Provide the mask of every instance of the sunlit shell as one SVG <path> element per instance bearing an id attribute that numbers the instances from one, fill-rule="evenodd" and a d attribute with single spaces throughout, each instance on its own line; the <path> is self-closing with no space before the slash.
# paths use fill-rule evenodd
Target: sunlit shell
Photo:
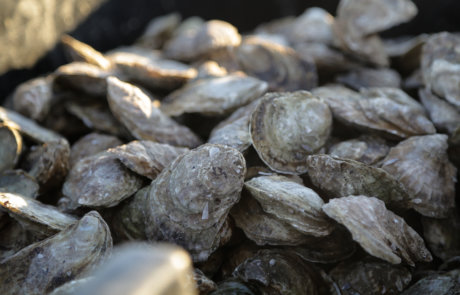
<path id="1" fill-rule="evenodd" d="M 53 96 L 52 86 L 54 77 L 52 76 L 48 76 L 42 78 L 42 77 L 30 80 L 20 85 L 15 91 L 13 97 L 13 102 L 14 110 L 34 120 L 43 120 L 47 115 L 51 107 Z"/>
<path id="2" fill-rule="evenodd" d="M 432 256 L 425 246 L 423 239 L 403 219 L 392 212 L 386 209 L 384 202 L 374 197 L 358 196 L 351 196 L 333 199 L 323 206 L 323 210 L 327 215 L 343 225 L 351 232 L 353 239 L 359 243 L 369 254 L 397 265 L 403 261 L 413 267 L 416 261 L 427 262 L 432 261 Z"/>
<path id="3" fill-rule="evenodd" d="M 2 192 L 13 193 L 35 199 L 38 195 L 39 189 L 39 185 L 34 177 L 22 170 L 11 170 L 0 173 L 0 191 Z"/>
<path id="4" fill-rule="evenodd" d="M 302 59 L 292 48 L 283 46 L 275 43 L 262 40 L 256 37 L 248 37 L 243 42 L 236 50 L 236 58 L 243 71 L 264 81 L 268 82 L 270 90 L 275 91 L 284 91 L 307 90 L 317 86 L 317 77 L 316 68 L 313 61 L 309 59 L 307 60 Z"/>
<path id="5" fill-rule="evenodd" d="M 62 191 L 63 195 L 71 200 L 68 209 L 74 209 L 79 206 L 98 207 L 112 207 L 134 194 L 137 190 L 141 188 L 144 182 L 142 178 L 127 168 L 119 161 L 117 156 L 113 154 L 105 152 L 88 157 L 82 159 L 73 166 L 68 175 L 63 185 Z"/>
<path id="6" fill-rule="evenodd" d="M 70 280 L 84 276 L 96 267 L 110 255 L 112 244 L 109 228 L 97 212 L 93 211 L 84 216 L 80 221 L 48 239 L 32 244 L 0 262 L 0 293 L 5 294 L 45 294 Z"/>
<path id="7" fill-rule="evenodd" d="M 331 270 L 330 274 L 333 279 L 338 285 L 343 295 L 368 294 L 385 294 L 389 295 L 396 294 L 400 294 L 410 282 L 412 278 L 411 274 L 408 269 L 401 266 L 392 265 L 386 262 L 371 260 L 373 259 L 363 259 L 361 260 L 343 262 Z"/>
<path id="8" fill-rule="evenodd" d="M 146 215 L 147 225 L 147 235 L 150 240 L 165 240 L 181 245 L 191 253 L 194 261 L 205 261 L 211 253 L 215 251 L 221 241 L 221 237 L 227 230 L 224 226 L 229 210 L 239 200 L 246 170 L 245 161 L 242 155 L 235 149 L 220 145 L 207 144 L 180 156 L 164 169 L 152 184 L 147 203 Z"/>
<path id="9" fill-rule="evenodd" d="M 177 13 L 172 13 L 166 15 L 157 17 L 151 20 L 147 25 L 142 36 L 135 42 L 140 46 L 151 49 L 157 49 L 161 48 L 164 44 L 171 36 L 174 31 L 178 26 L 181 20 L 181 16 Z"/>
<path id="10" fill-rule="evenodd" d="M 401 77 L 397 71 L 387 68 L 380 68 L 376 69 L 372 68 L 359 68 L 349 72 L 345 74 L 340 75 L 336 77 L 336 81 L 356 90 L 360 90 L 361 88 L 380 87 L 392 87 L 396 88 L 400 87 L 401 81 Z"/>
<path id="11" fill-rule="evenodd" d="M 436 94 L 444 98 L 450 103 L 460 109 L 460 48 L 460 37 L 451 33 L 443 32 L 431 36 L 424 45 L 422 53 L 421 67 L 426 87 L 431 90 Z"/>
<path id="12" fill-rule="evenodd" d="M 18 131 L 6 125 L 0 123 L 0 172 L 7 170 L 14 169 L 18 161 L 22 151 L 23 147 L 22 138 Z"/>
<path id="13" fill-rule="evenodd" d="M 149 141 L 132 141 L 130 143 L 109 149 L 107 152 L 116 156 L 126 167 L 140 175 L 147 177 L 151 179 L 155 179 L 159 173 L 175 159 L 180 155 L 189 151 L 187 148 L 174 147 L 167 144 L 162 144 Z"/>
<path id="14" fill-rule="evenodd" d="M 362 136 L 356 139 L 353 139 L 340 142 L 334 145 L 329 148 L 329 154 L 334 157 L 343 158 L 349 159 L 361 162 L 365 164 L 372 165 L 376 163 L 382 159 L 386 156 L 390 148 L 386 141 L 381 138 L 373 136 Z"/>
<path id="15" fill-rule="evenodd" d="M 300 174 L 306 172 L 307 168 L 305 162 L 307 156 L 318 151 L 325 143 L 329 136 L 332 126 L 332 115 L 327 105 L 308 92 L 304 91 L 299 91 L 288 93 L 268 93 L 263 97 L 252 115 L 250 126 L 251 137 L 253 145 L 261 159 L 273 170 L 278 172 L 292 174 Z"/>
<path id="16" fill-rule="evenodd" d="M 322 211 L 321 208 L 324 203 L 320 196 L 310 189 L 283 176 L 274 175 L 272 176 L 261 176 L 253 178 L 245 183 L 245 187 L 258 202 L 264 211 L 289 224 L 297 230 L 305 234 L 319 237 L 330 234 L 334 226 Z"/>
<path id="17" fill-rule="evenodd" d="M 182 146 L 193 147 L 198 146 L 201 142 L 199 138 L 188 128 L 180 125 L 164 114 L 154 105 L 149 97 L 139 88 L 127 83 L 121 81 L 114 77 L 108 78 L 108 100 L 110 109 L 114 115 L 131 133 L 135 138 L 143 140 L 149 140 L 162 143 L 167 143 L 176 146 Z"/>
<path id="18" fill-rule="evenodd" d="M 70 167 L 74 166 L 77 162 L 83 158 L 94 155 L 105 150 L 109 148 L 115 147 L 123 144 L 121 140 L 114 136 L 97 133 L 90 133 L 79 139 L 72 145 L 70 153 Z"/>
<path id="19" fill-rule="evenodd" d="M 411 202 L 414 209 L 421 214 L 429 217 L 444 218 L 448 216 L 455 207 L 455 195 L 456 169 L 454 165 L 450 163 L 447 154 L 447 135 L 436 134 L 435 135 L 419 136 L 415 136 L 401 142 L 390 150 L 387 156 L 382 162 L 382 168 L 392 175 L 404 185 L 411 196 Z"/>
<path id="20" fill-rule="evenodd" d="M 107 59 L 99 52 L 89 45 L 77 40 L 69 35 L 65 35 L 61 37 L 61 42 L 63 45 L 65 52 L 70 60 L 70 61 L 83 62 L 94 65 L 102 69 L 109 69 L 111 66 L 111 62 Z"/>
<path id="21" fill-rule="evenodd" d="M 423 107 L 416 101 L 401 90 L 397 88 L 372 88 L 362 89 L 360 93 L 354 92 L 341 86 L 325 86 L 314 89 L 313 93 L 323 99 L 329 106 L 335 118 L 347 124 L 362 130 L 381 134 L 391 138 L 406 138 L 415 135 L 431 134 L 436 132 L 432 123 L 426 116 Z"/>
<path id="22" fill-rule="evenodd" d="M 384 201 L 387 206 L 407 209 L 411 208 L 410 196 L 403 185 L 394 177 L 383 169 L 367 165 L 360 162 L 349 159 L 344 159 L 320 154 L 318 155 L 312 155 L 307 158 L 308 175 L 313 184 L 325 192 L 324 197 L 331 198 L 336 198 L 345 197 L 351 195 L 363 195 L 372 196 Z"/>
<path id="23" fill-rule="evenodd" d="M 0 192 L 0 206 L 7 209 L 11 216 L 16 219 L 29 231 L 34 232 L 34 234 L 46 237 L 50 236 L 66 228 L 77 221 L 76 217 L 60 212 L 55 206 L 46 205 L 34 199 L 16 194 Z"/>
<path id="24" fill-rule="evenodd" d="M 232 74 L 223 77 L 211 78 L 194 81 L 167 96 L 161 104 L 160 109 L 166 114 L 172 116 L 177 116 L 186 113 L 198 113 L 206 115 L 221 115 L 228 114 L 236 109 L 249 103 L 264 94 L 267 89 L 267 84 L 264 82 L 255 78 L 249 77 L 239 74 Z"/>

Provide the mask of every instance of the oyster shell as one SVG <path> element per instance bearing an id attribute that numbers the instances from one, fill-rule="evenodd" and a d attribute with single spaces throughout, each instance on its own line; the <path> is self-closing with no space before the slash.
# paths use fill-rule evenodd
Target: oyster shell
<path id="1" fill-rule="evenodd" d="M 424 80 L 427 88 L 436 94 L 444 98 L 459 109 L 460 105 L 460 64 L 459 60 L 460 56 L 460 37 L 446 32 L 443 32 L 432 35 L 426 42 L 423 48 L 422 54 L 421 67 Z"/>
<path id="2" fill-rule="evenodd" d="M 411 208 L 411 200 L 410 196 L 403 185 L 389 173 L 382 169 L 364 164 L 353 160 L 333 157 L 326 155 L 311 155 L 307 158 L 306 163 L 308 170 L 308 175 L 313 184 L 325 192 L 324 197 L 330 198 L 339 198 L 351 195 L 364 195 L 373 196 L 385 202 L 386 205 L 390 207 L 403 208 L 407 209 Z"/>
<path id="3" fill-rule="evenodd" d="M 333 199 L 323 206 L 323 210 L 327 215 L 345 226 L 352 234 L 354 240 L 356 241 L 371 255 L 387 261 L 393 264 L 398 264 L 402 261 L 412 266 L 418 261 L 423 261 L 428 262 L 432 260 L 432 256 L 426 248 L 422 238 L 403 219 L 392 212 L 386 209 L 384 202 L 374 197 L 358 196 L 351 196 Z"/>
<path id="4" fill-rule="evenodd" d="M 74 166 L 78 161 L 86 157 L 94 155 L 105 150 L 109 148 L 115 147 L 123 144 L 124 143 L 114 136 L 97 133 L 90 133 L 78 139 L 72 146 L 70 153 L 70 167 Z"/>
<path id="5" fill-rule="evenodd" d="M 333 33 L 332 26 L 334 22 L 334 17 L 325 10 L 319 7 L 312 7 L 307 9 L 291 23 L 288 30 L 286 30 L 286 37 L 291 44 L 304 43 L 302 42 L 311 43 L 316 42 L 314 43 L 332 44 L 334 36 Z"/>
<path id="6" fill-rule="evenodd" d="M 460 256 L 460 235 L 458 234 L 460 231 L 460 218 L 458 214 L 456 214 L 445 219 L 437 219 L 425 217 L 421 219 L 423 227 L 423 235 L 430 250 L 438 257 L 445 261 L 455 256 Z"/>
<path id="7" fill-rule="evenodd" d="M 335 118 L 347 124 L 362 130 L 381 134 L 391 139 L 398 138 L 405 138 L 416 135 L 430 134 L 435 133 L 435 129 L 432 123 L 425 115 L 423 107 L 416 101 L 401 90 L 397 88 L 372 88 L 362 89 L 361 93 L 357 93 L 340 86 L 325 86 L 314 89 L 313 94 L 318 96 L 328 104 Z"/>
<path id="8" fill-rule="evenodd" d="M 132 141 L 132 142 L 109 149 L 107 153 L 115 155 L 123 165 L 140 175 L 147 177 L 153 180 L 167 166 L 176 158 L 180 155 L 189 151 L 190 149 L 171 146 L 167 144 L 162 144 L 149 141 Z"/>
<path id="9" fill-rule="evenodd" d="M 93 279 L 93 277 L 86 277 L 84 278 L 78 279 L 70 281 L 53 290 L 49 295 L 75 295 L 78 290 L 89 283 L 89 281 Z"/>
<path id="10" fill-rule="evenodd" d="M 48 114 L 50 110 L 53 98 L 53 92 L 52 88 L 54 77 L 51 75 L 46 77 L 42 77 L 30 80 L 20 85 L 15 91 L 13 97 L 13 102 L 14 110 L 32 119 L 40 121 L 44 119 Z"/>
<path id="11" fill-rule="evenodd" d="M 39 189 L 39 185 L 34 177 L 22 170 L 11 170 L 0 173 L 0 190 L 1 192 L 18 194 L 23 196 L 35 199 L 38 195 Z"/>
<path id="12" fill-rule="evenodd" d="M 185 113 L 197 113 L 214 116 L 228 114 L 236 109 L 249 103 L 264 94 L 267 89 L 267 83 L 252 77 L 248 77 L 240 74 L 231 74 L 223 77 L 211 78 L 195 81 L 188 84 L 167 96 L 163 101 L 160 108 L 165 114 L 172 116 L 178 116 Z"/>
<path id="13" fill-rule="evenodd" d="M 170 38 L 174 31 L 179 25 L 181 20 L 181 16 L 177 13 L 172 13 L 163 16 L 157 17 L 151 20 L 147 25 L 142 36 L 135 42 L 140 46 L 151 49 L 158 49 L 162 47 L 166 41 Z"/>
<path id="14" fill-rule="evenodd" d="M 382 87 L 391 87 L 396 88 L 400 87 L 401 83 L 401 77 L 397 71 L 387 68 L 358 68 L 347 73 L 340 75 L 336 77 L 336 81 L 356 90 L 360 90 L 361 88 Z"/>
<path id="15" fill-rule="evenodd" d="M 207 294 L 217 289 L 217 284 L 206 276 L 200 269 L 196 268 L 195 268 L 193 273 L 193 277 L 196 284 L 196 288 L 199 292 L 201 294 Z"/>
<path id="16" fill-rule="evenodd" d="M 76 217 L 60 212 L 55 206 L 46 205 L 34 199 L 16 194 L 0 192 L 0 206 L 8 210 L 11 216 L 16 219 L 29 231 L 34 232 L 35 235 L 39 235 L 42 237 L 48 237 L 66 228 L 77 221 Z"/>
<path id="17" fill-rule="evenodd" d="M 372 136 L 360 136 L 359 138 L 355 139 L 348 140 L 337 143 L 330 147 L 328 152 L 331 156 L 340 158 L 344 158 L 353 160 L 361 162 L 368 165 L 372 165 L 375 164 L 386 156 L 390 148 L 384 139 L 378 137 Z"/>
<path id="18" fill-rule="evenodd" d="M 423 278 L 418 281 L 413 285 L 402 293 L 400 295 L 416 295 L 420 294 L 443 295 L 453 295 L 458 294 L 458 290 L 460 289 L 459 276 L 458 270 L 445 273 L 440 273 L 431 275 L 427 277 Z"/>
<path id="19" fill-rule="evenodd" d="M 64 46 L 65 52 L 71 61 L 80 62 L 84 62 L 89 64 L 94 65 L 102 69 L 109 69 L 112 65 L 110 61 L 102 54 L 89 45 L 82 42 L 74 38 L 69 35 L 63 35 L 61 38 L 61 42 Z"/>
<path id="20" fill-rule="evenodd" d="M 311 89 L 317 86 L 317 76 L 315 64 L 312 59 L 302 59 L 293 49 L 255 37 L 247 37 L 236 50 L 235 54 L 238 62 L 242 70 L 248 74 L 268 82 L 270 90 L 275 91 L 287 91 L 306 90 Z"/>
<path id="21" fill-rule="evenodd" d="M 42 294 L 47 293 L 70 280 L 84 276 L 108 257 L 112 248 L 112 241 L 109 229 L 103 220 L 97 212 L 93 211 L 84 216 L 80 221 L 57 234 L 45 240 L 32 244 L 0 262 L 0 293 L 5 294 Z"/>
<path id="22" fill-rule="evenodd" d="M 329 235 L 333 229 L 333 225 L 326 215 L 322 212 L 321 208 L 324 203 L 320 196 L 310 189 L 293 181 L 286 177 L 277 175 L 270 176 L 259 176 L 245 182 L 245 187 L 258 202 L 264 211 L 274 216 L 278 219 L 285 222 L 304 234 L 320 237 Z"/>
<path id="23" fill-rule="evenodd" d="M 250 287 L 236 279 L 228 279 L 219 283 L 216 290 L 209 294 L 210 295 L 232 295 L 236 294 L 243 295 L 256 295 L 256 294 Z"/>
<path id="24" fill-rule="evenodd" d="M 143 140 L 147 140 L 179 146 L 194 147 L 199 145 L 201 141 L 189 128 L 180 125 L 164 114 L 153 104 L 148 96 L 138 88 L 128 83 L 123 82 L 114 77 L 107 78 L 108 88 L 108 100 L 110 109 L 114 115 L 131 133 L 135 138 Z"/>
<path id="25" fill-rule="evenodd" d="M 119 160 L 117 155 L 105 151 L 82 159 L 73 166 L 68 175 L 63 185 L 62 190 L 63 195 L 69 199 L 70 203 L 67 209 L 74 209 L 80 206 L 95 207 L 112 207 L 129 197 L 142 187 L 144 180 L 139 176 L 124 166 Z"/>
<path id="26" fill-rule="evenodd" d="M 382 168 L 396 178 L 404 185 L 411 196 L 412 207 L 421 214 L 429 217 L 440 218 L 444 218 L 448 216 L 455 207 L 455 193 L 456 169 L 454 165 L 450 163 L 447 154 L 447 136 L 438 134 L 423 136 L 415 136 L 401 142 L 390 150 L 387 156 L 382 162 Z"/>
<path id="27" fill-rule="evenodd" d="M 216 250 L 227 230 L 224 225 L 230 208 L 239 200 L 246 169 L 245 161 L 241 153 L 230 147 L 219 145 L 205 144 L 185 154 L 181 155 L 162 171 L 151 185 L 150 191 L 147 202 L 146 217 L 147 235 L 150 240 L 165 240 L 181 245 L 190 252 L 194 261 L 204 261 Z"/>
<path id="28" fill-rule="evenodd" d="M 11 127 L 0 123 L 0 172 L 7 170 L 14 169 L 18 161 L 22 151 L 23 147 L 22 138 L 18 131 Z"/>
<path id="29" fill-rule="evenodd" d="M 253 113 L 250 124 L 250 130 L 253 146 L 262 160 L 273 170 L 277 172 L 292 174 L 300 174 L 306 172 L 307 168 L 305 164 L 305 160 L 308 155 L 317 152 L 325 143 L 329 136 L 332 126 L 332 115 L 327 105 L 306 91 L 299 91 L 288 93 L 269 93 L 264 96 Z"/>
<path id="30" fill-rule="evenodd" d="M 379 261 L 375 261 L 371 259 L 361 259 L 363 260 L 342 262 L 331 271 L 330 275 L 332 278 L 338 285 L 343 295 L 374 294 L 400 294 L 410 282 L 412 278 L 411 274 L 408 269 L 401 266 L 392 265 L 386 262 Z"/>

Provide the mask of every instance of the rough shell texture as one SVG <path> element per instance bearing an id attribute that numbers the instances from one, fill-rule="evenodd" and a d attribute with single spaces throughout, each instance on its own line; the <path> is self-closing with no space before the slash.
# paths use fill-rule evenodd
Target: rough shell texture
<path id="1" fill-rule="evenodd" d="M 423 48 L 421 66 L 424 81 L 428 89 L 432 90 L 436 94 L 444 98 L 449 102 L 459 108 L 460 108 L 460 37 L 446 32 L 441 33 L 435 34 L 428 39 Z"/>
<path id="2" fill-rule="evenodd" d="M 236 109 L 249 103 L 264 94 L 267 89 L 267 84 L 264 82 L 255 78 L 237 74 L 234 74 L 223 77 L 211 78 L 195 81 L 188 84 L 166 97 L 162 103 L 160 108 L 166 115 L 177 116 L 186 113 L 198 113 L 206 115 L 223 115 L 228 114 Z"/>
<path id="3" fill-rule="evenodd" d="M 149 141 L 132 141 L 130 143 L 109 149 L 107 152 L 116 156 L 126 167 L 140 175 L 147 177 L 153 180 L 167 166 L 176 158 L 180 155 L 189 151 L 187 148 L 174 147 L 167 144 L 162 144 Z"/>
<path id="4" fill-rule="evenodd" d="M 272 176 L 262 176 L 253 178 L 245 183 L 245 187 L 259 203 L 264 211 L 275 216 L 279 219 L 289 224 L 297 230 L 305 234 L 315 236 L 325 236 L 331 233 L 333 225 L 326 215 L 322 212 L 321 208 L 324 203 L 320 196 L 310 189 L 289 179 L 288 177 L 274 175 Z"/>
<path id="5" fill-rule="evenodd" d="M 395 266 L 385 262 L 368 259 L 343 262 L 330 271 L 330 276 L 338 285 L 342 292 L 342 295 L 379 294 L 393 295 L 400 294 L 403 290 L 410 282 L 412 278 L 411 274 L 408 269 L 400 266 Z"/>
<path id="6" fill-rule="evenodd" d="M 425 217 L 421 219 L 423 227 L 423 235 L 429 248 L 433 253 L 436 256 L 440 258 L 444 261 L 456 256 L 460 256 L 460 235 L 458 234 L 460 231 L 460 218 L 458 214 L 453 214 L 455 215 L 445 219 L 437 219 Z"/>
<path id="7" fill-rule="evenodd" d="M 38 195 L 39 189 L 39 185 L 34 177 L 22 170 L 11 170 L 0 173 L 0 188 L 1 192 L 18 194 L 24 196 L 35 199 Z"/>
<path id="8" fill-rule="evenodd" d="M 311 59 L 304 60 L 292 49 L 275 43 L 266 41 L 256 37 L 248 37 L 243 42 L 236 50 L 236 58 L 243 71 L 262 80 L 267 81 L 272 91 L 285 91 L 308 90 L 317 86 L 317 76 L 315 64 Z"/>
<path id="9" fill-rule="evenodd" d="M 337 158 L 326 155 L 310 155 L 307 159 L 308 174 L 313 184 L 323 190 L 326 198 L 338 198 L 353 195 L 364 195 L 373 196 L 385 202 L 388 206 L 393 207 L 411 208 L 410 196 L 403 185 L 390 174 L 382 169 L 367 165 L 353 160 Z"/>
<path id="10" fill-rule="evenodd" d="M 267 213 L 263 210 L 261 206 L 255 199 L 250 196 L 243 194 L 243 195 L 239 203 L 234 206 L 231 211 L 231 215 L 235 221 L 236 226 L 242 229 L 247 237 L 258 245 L 300 245 L 308 241 L 308 237 L 287 223 L 278 219 L 277 217 Z"/>
<path id="11" fill-rule="evenodd" d="M 93 156 L 84 158 L 72 167 L 66 180 L 63 185 L 62 192 L 65 197 L 69 198 L 71 202 L 68 209 L 73 209 L 80 206 L 97 207 L 112 207 L 134 194 L 137 190 L 141 188 L 144 181 L 142 178 L 127 168 L 119 161 L 117 156 L 106 152 L 102 152 Z"/>
<path id="12" fill-rule="evenodd" d="M 246 167 L 244 158 L 237 150 L 225 146 L 207 144 L 180 156 L 164 169 L 153 183 L 148 197 L 146 213 L 147 227 L 147 237 L 152 240 L 165 240 L 181 245 L 190 252 L 194 261 L 205 261 L 211 253 L 215 251 L 219 245 L 222 236 L 227 231 L 224 227 L 229 210 L 240 198 Z"/>
<path id="13" fill-rule="evenodd" d="M 114 136 L 97 133 L 89 133 L 76 141 L 71 147 L 70 156 L 70 167 L 74 166 L 78 161 L 86 157 L 94 155 L 105 150 L 109 148 L 115 147 L 123 144 L 121 140 Z"/>
<path id="14" fill-rule="evenodd" d="M 51 105 L 53 96 L 52 85 L 54 77 L 49 76 L 42 78 L 37 78 L 26 82 L 20 85 L 15 91 L 13 98 L 13 106 L 16 111 L 34 120 L 43 120 L 49 112 Z"/>
<path id="15" fill-rule="evenodd" d="M 64 49 L 70 61 L 85 62 L 96 66 L 102 69 L 109 69 L 112 65 L 110 61 L 106 58 L 99 52 L 87 44 L 77 40 L 69 35 L 65 35 L 61 37 L 61 41 L 64 46 Z"/>
<path id="16" fill-rule="evenodd" d="M 420 294 L 443 295 L 454 295 L 458 294 L 460 287 L 458 270 L 447 273 L 439 273 L 428 276 L 418 281 L 413 285 L 402 293 L 400 295 L 416 295 Z"/>
<path id="17" fill-rule="evenodd" d="M 152 104 L 150 98 L 137 87 L 119 80 L 116 78 L 112 77 L 108 79 L 108 100 L 110 108 L 114 115 L 131 133 L 135 138 L 143 140 L 149 140 L 162 143 L 167 143 L 176 146 L 180 146 L 195 147 L 201 143 L 200 139 L 188 128 L 180 125 L 164 114 Z"/>
<path id="18" fill-rule="evenodd" d="M 109 228 L 97 212 L 93 211 L 84 216 L 80 221 L 48 239 L 32 244 L 0 262 L 0 293 L 5 294 L 45 294 L 68 281 L 83 276 L 93 269 L 110 255 L 112 244 Z"/>
<path id="19" fill-rule="evenodd" d="M 386 156 L 390 148 L 386 142 L 386 141 L 381 138 L 373 136 L 362 136 L 356 139 L 353 139 L 340 142 L 330 147 L 328 152 L 331 156 L 340 158 L 344 158 L 353 160 L 361 162 L 365 164 L 371 165 L 375 164 Z"/>
<path id="20" fill-rule="evenodd" d="M 344 123 L 365 131 L 377 132 L 392 139 L 397 138 L 405 138 L 416 135 L 431 134 L 436 131 L 432 123 L 425 115 L 423 107 L 416 101 L 401 90 L 397 88 L 372 88 L 362 89 L 360 94 L 347 89 L 341 86 L 326 86 L 315 89 L 313 93 L 323 99 L 329 106 L 335 118 Z"/>
<path id="21" fill-rule="evenodd" d="M 64 229 L 78 220 L 71 215 L 60 212 L 56 207 L 44 204 L 34 199 L 16 194 L 0 192 L 0 206 L 8 210 L 11 216 L 19 221 L 27 230 L 46 237 L 56 233 Z"/>
<path id="22" fill-rule="evenodd" d="M 323 210 L 327 215 L 343 225 L 352 233 L 353 239 L 359 243 L 369 254 L 397 265 L 403 261 L 412 266 L 417 261 L 431 261 L 432 257 L 430 253 L 426 248 L 422 238 L 400 217 L 386 209 L 384 202 L 374 197 L 358 196 L 345 197 L 333 199 L 323 206 Z"/>
<path id="23" fill-rule="evenodd" d="M 259 98 L 251 103 L 238 109 L 234 112 L 226 119 L 220 122 L 211 132 L 208 142 L 210 143 L 226 145 L 234 148 L 242 152 L 246 151 L 251 146 L 252 142 L 249 130 L 250 119 L 253 112 L 256 108 L 259 102 Z"/>
<path id="24" fill-rule="evenodd" d="M 415 136 L 401 142 L 390 150 L 388 154 L 382 163 L 382 168 L 396 178 L 404 185 L 411 196 L 412 205 L 415 210 L 425 216 L 439 218 L 446 218 L 455 206 L 455 195 L 456 169 L 454 165 L 450 163 L 447 154 L 447 135 L 435 134 L 435 135 L 419 136 Z"/>
<path id="25" fill-rule="evenodd" d="M 18 131 L 6 125 L 0 123 L 0 172 L 7 170 L 14 169 L 18 161 L 22 151 L 23 147 L 22 138 Z"/>
<path id="26" fill-rule="evenodd" d="M 391 87 L 396 88 L 400 87 L 401 81 L 401 77 L 397 71 L 387 68 L 358 68 L 360 69 L 353 70 L 345 74 L 340 75 L 336 77 L 337 82 L 341 83 L 352 88 L 356 90 L 360 90 L 361 88 L 380 87 Z"/>
<path id="27" fill-rule="evenodd" d="M 317 152 L 325 143 L 329 136 L 332 126 L 332 116 L 328 106 L 306 91 L 299 91 L 288 93 L 269 93 L 264 96 L 253 113 L 250 124 L 250 129 L 253 145 L 261 159 L 273 170 L 278 172 L 292 174 L 300 174 L 306 172 L 307 168 L 305 164 L 306 157 L 310 154 Z"/>

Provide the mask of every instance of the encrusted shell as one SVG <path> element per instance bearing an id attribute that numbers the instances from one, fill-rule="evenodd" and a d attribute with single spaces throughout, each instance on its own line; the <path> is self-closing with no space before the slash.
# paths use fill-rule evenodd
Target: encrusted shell
<path id="1" fill-rule="evenodd" d="M 268 82 L 270 90 L 275 91 L 285 91 L 308 90 L 317 86 L 317 77 L 316 68 L 312 60 L 303 60 L 293 49 L 255 37 L 248 37 L 243 42 L 236 50 L 236 58 L 243 71 L 264 81 Z"/>
<path id="2" fill-rule="evenodd" d="M 0 172 L 7 170 L 14 169 L 18 161 L 22 151 L 23 147 L 22 138 L 18 131 L 11 127 L 0 123 Z"/>
<path id="3" fill-rule="evenodd" d="M 107 96 L 110 108 L 115 117 L 130 131 L 132 135 L 138 139 L 147 140 L 179 146 L 196 147 L 202 142 L 189 128 L 180 125 L 164 114 L 154 105 L 149 97 L 140 89 L 128 83 L 123 82 L 114 77 L 107 78 L 108 85 Z"/>
<path id="4" fill-rule="evenodd" d="M 411 196 L 411 202 L 414 209 L 421 214 L 429 217 L 444 218 L 448 216 L 455 207 L 455 195 L 456 169 L 454 165 L 450 163 L 447 154 L 447 135 L 436 134 L 435 135 L 415 136 L 401 142 L 390 150 L 387 156 L 382 162 L 382 168 L 396 178 L 404 185 Z"/>
<path id="5" fill-rule="evenodd" d="M 328 152 L 331 156 L 340 158 L 344 158 L 353 160 L 361 162 L 365 164 L 371 165 L 375 164 L 386 156 L 390 148 L 384 139 L 378 137 L 372 136 L 362 136 L 356 139 L 353 139 L 340 142 L 330 147 Z"/>
<path id="6" fill-rule="evenodd" d="M 152 184 L 146 205 L 147 235 L 150 240 L 165 240 L 181 245 L 191 253 L 194 261 L 205 261 L 211 253 L 215 251 L 221 241 L 221 237 L 227 230 L 224 226 L 229 210 L 240 198 L 246 167 L 244 157 L 236 150 L 226 146 L 207 144 L 181 155 L 162 171 Z"/>
<path id="7" fill-rule="evenodd" d="M 351 196 L 333 199 L 323 206 L 323 210 L 327 215 L 343 225 L 352 233 L 353 239 L 359 243 L 369 254 L 397 265 L 403 261 L 414 267 L 416 261 L 421 261 L 428 262 L 432 260 L 432 256 L 425 246 L 423 239 L 403 219 L 392 212 L 386 209 L 384 202 L 374 197 L 358 196 Z"/>
<path id="8" fill-rule="evenodd" d="M 35 294 L 39 295 L 47 293 L 70 280 L 84 276 L 108 257 L 112 248 L 112 239 L 107 225 L 97 212 L 93 211 L 84 216 L 80 221 L 48 239 L 32 244 L 0 262 L 0 294 Z"/>
<path id="9" fill-rule="evenodd" d="M 411 208 L 410 196 L 403 185 L 389 173 L 382 169 L 364 164 L 350 159 L 343 159 L 320 154 L 308 156 L 306 163 L 308 170 L 308 175 L 313 184 L 325 192 L 324 197 L 331 198 L 338 198 L 353 195 L 366 195 L 375 197 L 385 202 L 385 204 L 391 207 L 403 208 L 407 209 Z"/>
<path id="10" fill-rule="evenodd" d="M 261 176 L 253 178 L 245 183 L 245 187 L 259 203 L 264 211 L 289 224 L 297 230 L 305 234 L 320 237 L 330 234 L 334 226 L 324 213 L 322 212 L 321 208 L 324 203 L 320 196 L 310 189 L 283 176 L 274 175 L 272 176 Z"/>
<path id="11" fill-rule="evenodd" d="M 194 81 L 167 96 L 162 102 L 160 107 L 161 111 L 170 116 L 177 116 L 186 113 L 198 113 L 206 115 L 223 115 L 228 114 L 239 107 L 243 106 L 260 97 L 267 89 L 267 84 L 259 79 L 238 74 L 232 74 L 222 77 L 211 78 Z"/>
<path id="12" fill-rule="evenodd" d="M 253 113 L 250 124 L 250 129 L 253 145 L 262 160 L 273 170 L 277 172 L 292 174 L 300 174 L 306 172 L 307 168 L 305 164 L 306 157 L 310 154 L 317 152 L 325 143 L 329 136 L 332 126 L 332 115 L 327 105 L 306 91 L 299 91 L 288 93 L 269 93 L 264 96 Z"/>

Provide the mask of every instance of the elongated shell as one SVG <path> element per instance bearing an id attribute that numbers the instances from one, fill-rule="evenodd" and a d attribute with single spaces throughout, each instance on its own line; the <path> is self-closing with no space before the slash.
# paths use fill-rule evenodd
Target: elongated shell
<path id="1" fill-rule="evenodd" d="M 329 136 L 332 126 L 332 116 L 328 106 L 307 91 L 287 92 L 289 93 L 269 93 L 264 96 L 253 113 L 250 124 L 250 129 L 253 146 L 262 160 L 273 170 L 277 172 L 292 174 L 300 174 L 306 172 L 307 168 L 305 162 L 307 156 L 316 152 L 324 145 Z"/>
<path id="2" fill-rule="evenodd" d="M 6 125 L 0 123 L 0 172 L 7 170 L 14 169 L 18 161 L 21 154 L 23 148 L 22 143 L 22 138 L 18 131 Z"/>
<path id="3" fill-rule="evenodd" d="M 374 256 L 387 261 L 393 264 L 399 264 L 402 260 L 413 267 L 415 261 L 423 261 L 428 262 L 432 260 L 432 256 L 425 246 L 423 239 L 403 219 L 392 212 L 386 209 L 384 202 L 374 197 L 358 196 L 351 196 L 333 199 L 323 206 L 323 210 L 327 215 L 343 225 L 352 233 L 353 239 L 359 243 L 367 252 Z"/>
<path id="4" fill-rule="evenodd" d="M 97 212 L 93 211 L 84 216 L 80 221 L 48 239 L 32 244 L 0 262 L 0 292 L 5 295 L 12 294 L 45 294 L 70 280 L 84 276 L 108 257 L 112 248 L 112 239 L 107 225 Z"/>

